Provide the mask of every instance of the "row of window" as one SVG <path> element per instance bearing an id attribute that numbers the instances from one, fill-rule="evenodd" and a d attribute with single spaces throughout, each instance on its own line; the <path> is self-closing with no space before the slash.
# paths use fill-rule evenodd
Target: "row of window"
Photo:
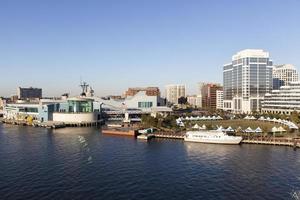
<path id="1" fill-rule="evenodd" d="M 138 102 L 138 108 L 149 108 L 153 107 L 153 102 Z"/>

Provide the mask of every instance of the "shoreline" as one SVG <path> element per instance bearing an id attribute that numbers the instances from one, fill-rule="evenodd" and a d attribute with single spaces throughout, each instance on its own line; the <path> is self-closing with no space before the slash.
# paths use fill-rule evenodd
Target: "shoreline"
<path id="1" fill-rule="evenodd" d="M 286 146 L 291 147 L 295 149 L 300 148 L 300 138 L 288 138 L 280 137 L 276 138 L 268 137 L 269 138 L 263 137 L 251 138 L 247 137 L 242 139 L 241 144 L 251 144 L 281 146 Z M 28 124 L 24 121 L 20 121 L 8 122 L 0 118 L 0 123 L 13 125 L 20 126 L 45 127 L 43 128 L 53 129 L 71 127 L 95 127 L 95 125 L 88 125 L 85 123 L 81 125 L 74 125 L 70 126 L 63 123 L 57 123 L 45 124 L 47 123 L 36 125 L 35 123 L 29 124 Z M 150 138 L 153 138 L 170 139 L 183 140 L 184 138 L 184 132 L 155 132 L 157 133 L 152 133 L 153 137 Z M 128 134 L 125 130 L 123 135 L 120 130 L 118 133 L 114 133 L 113 129 L 103 129 L 105 134 L 120 136 Z M 130 134 L 130 136 L 135 136 L 133 137 L 137 138 L 138 134 Z"/>

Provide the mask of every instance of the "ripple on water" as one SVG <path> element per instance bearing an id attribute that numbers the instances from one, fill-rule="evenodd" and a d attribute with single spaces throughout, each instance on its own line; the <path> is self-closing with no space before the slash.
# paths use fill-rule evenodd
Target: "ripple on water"
<path id="1" fill-rule="evenodd" d="M 225 146 L 221 145 L 209 145 L 194 143 L 186 143 L 176 140 L 153 140 L 149 142 L 143 142 L 127 137 L 117 137 L 102 135 L 97 129 L 83 128 L 71 128 L 51 130 L 27 127 L 5 126 L 0 125 L 0 194 L 2 198 L 13 199 L 144 199 L 272 199 L 299 199 L 300 182 L 299 178 L 300 170 L 300 154 L 289 148 L 268 146 L 248 145 Z"/>

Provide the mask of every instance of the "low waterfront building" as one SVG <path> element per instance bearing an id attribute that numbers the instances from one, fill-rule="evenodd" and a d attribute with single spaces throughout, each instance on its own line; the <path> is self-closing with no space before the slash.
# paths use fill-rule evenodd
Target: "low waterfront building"
<path id="1" fill-rule="evenodd" d="M 294 111 L 300 112 L 300 82 L 289 82 L 287 86 L 283 86 L 278 90 L 274 90 L 270 93 L 266 94 L 262 103 L 262 112 L 271 113 L 290 114 Z"/>
<path id="2" fill-rule="evenodd" d="M 90 98 L 80 97 L 75 97 L 71 98 L 68 98 L 66 102 L 60 104 L 60 107 L 58 112 L 54 112 L 53 115 L 53 121 L 57 122 L 72 123 L 96 123 L 100 121 L 101 119 L 100 110 L 101 112 L 101 107 L 100 103 L 94 102 L 94 99 Z"/>
<path id="3" fill-rule="evenodd" d="M 275 65 L 273 69 L 273 88 L 274 90 L 278 90 L 281 86 L 285 86 L 288 85 L 289 82 L 297 82 L 299 81 L 299 77 L 298 73 L 296 69 L 293 65 L 289 64 L 284 64 L 282 65 Z"/>
<path id="4" fill-rule="evenodd" d="M 42 122 L 45 121 L 51 121 L 52 119 L 52 115 L 55 110 L 55 104 L 47 104 L 33 103 L 23 102 L 19 102 L 17 103 L 10 103 L 5 105 L 4 110 L 4 117 L 5 119 L 14 120 L 25 120 L 30 117 L 33 120 L 37 120 Z"/>
<path id="5" fill-rule="evenodd" d="M 5 105 L 4 110 L 4 118 L 10 120 L 25 120 L 29 118 L 41 122 L 46 122 L 51 121 L 69 123 L 79 123 L 83 122 L 92 123 L 100 121 L 101 115 L 101 102 L 96 102 L 92 99 L 80 97 L 73 97 L 75 98 L 61 99 L 42 99 L 38 102 L 19 101 L 15 103 L 10 103 Z"/>

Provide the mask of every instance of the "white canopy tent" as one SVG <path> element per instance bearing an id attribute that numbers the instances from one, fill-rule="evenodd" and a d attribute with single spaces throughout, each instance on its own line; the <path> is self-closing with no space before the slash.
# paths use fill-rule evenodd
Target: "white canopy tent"
<path id="1" fill-rule="evenodd" d="M 230 126 L 224 131 L 229 132 L 234 132 L 235 130 Z"/>
<path id="2" fill-rule="evenodd" d="M 245 132 L 248 133 L 253 133 L 255 131 L 249 127 L 246 129 L 245 128 Z"/>
<path id="3" fill-rule="evenodd" d="M 207 129 L 206 125 L 204 123 L 201 128 L 202 129 L 204 130 Z"/>
<path id="4" fill-rule="evenodd" d="M 256 130 L 255 128 L 255 133 L 262 133 L 262 129 L 259 127 L 258 126 Z"/>
<path id="5" fill-rule="evenodd" d="M 201 127 L 197 124 L 196 123 L 193 127 L 193 129 L 199 129 Z"/>
<path id="6" fill-rule="evenodd" d="M 274 126 L 271 130 L 272 134 L 273 133 L 279 132 L 277 127 Z"/>

